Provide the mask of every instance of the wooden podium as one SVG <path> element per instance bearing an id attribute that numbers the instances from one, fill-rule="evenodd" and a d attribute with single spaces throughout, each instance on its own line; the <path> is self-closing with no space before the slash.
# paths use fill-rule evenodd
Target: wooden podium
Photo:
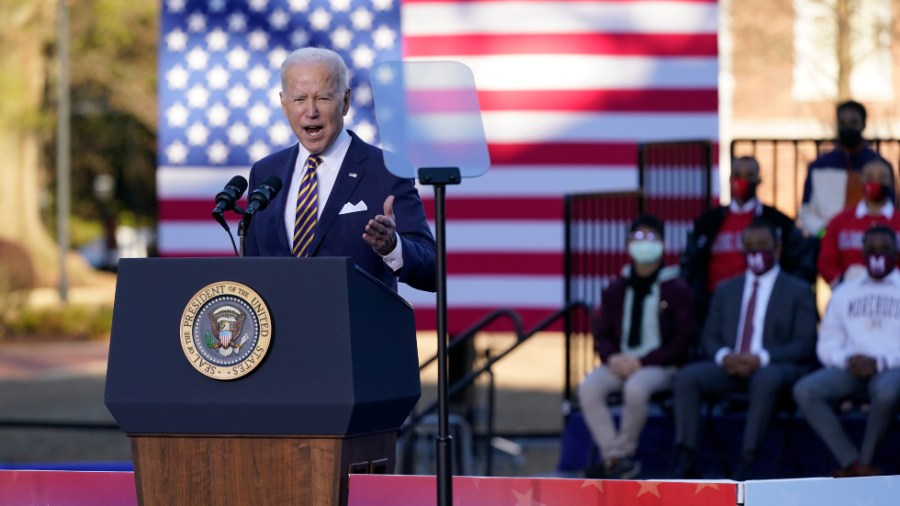
<path id="1" fill-rule="evenodd" d="M 229 259 L 133 259 L 120 261 L 105 396 L 108 409 L 131 439 L 138 499 L 141 505 L 229 505 L 246 504 L 327 506 L 347 504 L 349 473 L 392 473 L 397 431 L 421 395 L 412 308 L 399 296 L 345 258 L 233 258 Z M 203 307 L 188 308 L 195 299 L 221 305 L 224 295 L 214 288 L 226 283 L 250 287 L 267 306 L 266 321 L 257 322 L 271 334 L 267 352 L 249 373 L 236 379 L 220 380 L 200 371 L 183 345 L 185 320 L 199 310 L 196 325 L 202 324 Z"/>

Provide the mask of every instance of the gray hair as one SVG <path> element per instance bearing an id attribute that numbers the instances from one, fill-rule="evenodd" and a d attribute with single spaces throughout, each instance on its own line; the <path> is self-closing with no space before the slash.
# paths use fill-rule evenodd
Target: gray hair
<path id="1" fill-rule="evenodd" d="M 338 82 L 341 88 L 341 93 L 349 89 L 348 69 L 344 60 L 338 53 L 330 49 L 314 47 L 304 47 L 293 51 L 287 56 L 282 64 L 280 74 L 283 91 L 284 87 L 284 81 L 285 71 L 288 66 L 295 63 L 318 64 L 327 64 L 331 66 L 333 74 L 338 78 Z"/>

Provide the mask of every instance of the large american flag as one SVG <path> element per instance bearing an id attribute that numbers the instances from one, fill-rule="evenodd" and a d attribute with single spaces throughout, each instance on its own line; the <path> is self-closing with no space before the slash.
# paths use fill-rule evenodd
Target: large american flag
<path id="1" fill-rule="evenodd" d="M 532 0 L 164 0 L 159 54 L 158 245 L 161 256 L 231 255 L 231 243 L 210 215 L 214 196 L 234 174 L 247 175 L 253 161 L 296 142 L 281 113 L 278 99 L 280 62 L 291 49 L 307 45 L 331 47 L 343 55 L 351 69 L 352 103 L 347 125 L 367 141 L 379 142 L 367 72 L 376 61 L 401 59 L 454 60 L 468 65 L 474 73 L 492 165 L 489 174 L 448 188 L 447 225 L 449 323 L 451 331 L 462 329 L 493 308 L 513 307 L 531 323 L 563 305 L 563 194 L 637 188 L 637 142 L 682 139 L 714 139 L 718 137 L 717 50 L 718 5 L 715 0 L 592 0 L 554 1 Z M 415 307 L 419 329 L 435 328 L 435 296 L 401 286 L 401 292 Z M 428 217 L 433 219 L 433 199 L 429 186 L 420 188 Z"/>

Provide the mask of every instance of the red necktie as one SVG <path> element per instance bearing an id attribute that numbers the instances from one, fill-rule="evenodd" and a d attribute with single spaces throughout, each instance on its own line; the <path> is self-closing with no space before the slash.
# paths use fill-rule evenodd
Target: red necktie
<path id="1" fill-rule="evenodd" d="M 753 331 L 753 323 L 758 287 L 759 283 L 757 279 L 753 285 L 752 293 L 747 303 L 744 319 L 745 317 L 744 324 L 741 336 L 739 351 L 741 353 L 746 353 L 750 351 Z"/>

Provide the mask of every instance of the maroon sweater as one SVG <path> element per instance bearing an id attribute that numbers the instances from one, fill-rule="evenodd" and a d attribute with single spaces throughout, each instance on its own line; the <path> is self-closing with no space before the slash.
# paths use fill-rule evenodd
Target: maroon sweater
<path id="1" fill-rule="evenodd" d="M 686 359 L 688 349 L 694 340 L 695 332 L 693 313 L 693 293 L 690 287 L 683 279 L 676 277 L 669 279 L 663 278 L 656 281 L 659 288 L 659 308 L 658 313 L 661 345 L 640 358 L 642 365 L 679 365 Z M 598 334 L 594 345 L 604 363 L 612 355 L 621 351 L 623 318 L 631 318 L 631 314 L 623 315 L 626 290 L 628 290 L 627 278 L 623 276 L 616 279 L 603 291 Z"/>

